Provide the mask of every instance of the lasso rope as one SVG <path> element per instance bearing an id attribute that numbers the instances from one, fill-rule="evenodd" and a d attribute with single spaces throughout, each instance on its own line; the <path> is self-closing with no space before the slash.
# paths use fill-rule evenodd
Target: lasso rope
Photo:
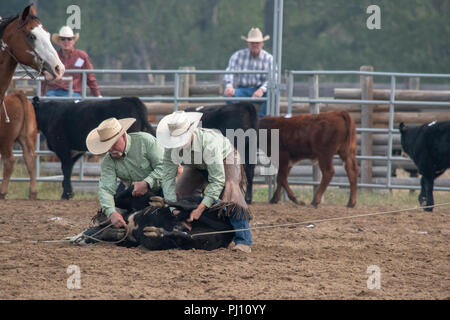
<path id="1" fill-rule="evenodd" d="M 319 219 L 300 222 L 283 224 L 250 227 L 250 228 L 219 231 L 192 234 L 191 237 L 195 237 L 227 233 L 260 229 L 265 229 L 283 227 L 289 227 L 301 225 L 319 223 L 323 222 L 334 221 L 382 215 L 385 214 L 402 213 L 415 210 L 422 209 L 446 206 L 450 205 L 450 201 L 449 203 L 436 204 L 431 206 L 417 206 L 413 208 L 402 209 L 372 213 L 349 216 L 323 219 Z M 112 244 L 116 244 L 125 240 L 128 236 L 131 229 L 127 226 L 125 235 L 120 240 L 112 242 L 95 238 L 94 236 L 112 226 L 112 222 L 100 230 L 90 236 L 83 234 L 81 234 L 79 238 L 73 239 L 51 240 L 32 240 L 31 243 L 76 243 L 82 240 L 85 237 L 100 242 Z M 14 243 L 11 241 L 0 241 L 0 244 L 9 244 Z"/>
<path id="2" fill-rule="evenodd" d="M 235 232 L 252 230 L 259 229 L 263 229 L 283 227 L 289 227 L 307 224 L 311 224 L 323 222 L 343 220 L 364 217 L 375 216 L 385 214 L 400 213 L 413 210 L 430 208 L 442 206 L 450 205 L 450 203 L 441 203 L 443 204 L 438 204 L 430 206 L 416 207 L 412 208 L 395 210 L 365 214 L 349 216 L 332 218 L 312 220 L 308 221 L 293 223 L 273 225 L 263 226 L 258 226 L 247 228 L 222 231 L 209 232 L 193 234 L 190 236 L 195 237 L 210 235 Z"/>

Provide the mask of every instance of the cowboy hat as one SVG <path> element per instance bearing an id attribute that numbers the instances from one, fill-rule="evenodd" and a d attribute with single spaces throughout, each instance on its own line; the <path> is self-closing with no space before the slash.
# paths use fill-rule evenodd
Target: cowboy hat
<path id="1" fill-rule="evenodd" d="M 92 130 L 88 135 L 86 139 L 86 146 L 90 152 L 96 155 L 106 153 L 116 142 L 131 126 L 136 120 L 135 118 L 126 118 L 117 120 L 116 118 L 109 118 L 100 123 L 98 127 Z"/>
<path id="2" fill-rule="evenodd" d="M 188 143 L 192 133 L 196 129 L 203 114 L 199 112 L 191 112 L 177 111 L 160 119 L 156 132 L 157 141 L 165 148 L 172 149 L 182 147 Z"/>
<path id="3" fill-rule="evenodd" d="M 75 42 L 77 41 L 79 37 L 79 33 L 74 34 L 72 29 L 68 26 L 63 26 L 59 31 L 59 33 L 54 33 L 51 38 L 53 42 L 59 45 L 59 38 L 62 37 L 69 38 L 73 38 Z"/>
<path id="4" fill-rule="evenodd" d="M 267 35 L 264 37 L 263 38 L 262 33 L 259 28 L 251 28 L 248 34 L 247 39 L 245 36 L 241 36 L 241 39 L 246 41 L 249 42 L 262 42 L 267 40 L 271 38 L 269 37 L 271 36 Z"/>

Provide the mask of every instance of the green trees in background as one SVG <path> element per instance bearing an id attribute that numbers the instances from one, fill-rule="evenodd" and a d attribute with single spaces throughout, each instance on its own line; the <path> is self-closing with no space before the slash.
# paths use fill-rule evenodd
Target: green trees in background
<path id="1" fill-rule="evenodd" d="M 236 50 L 246 46 L 245 42 L 239 38 L 254 26 L 261 28 L 265 34 L 272 34 L 273 0 L 116 0 L 37 0 L 38 14 L 51 33 L 57 32 L 69 16 L 66 12 L 68 5 L 75 4 L 81 8 L 81 22 L 80 39 L 76 47 L 88 51 L 96 68 L 134 68 L 175 69 L 181 66 L 192 65 L 199 69 L 224 69 L 230 55 Z M 282 69 L 309 70 L 315 69 L 358 70 L 361 65 L 373 65 L 376 71 L 450 73 L 450 1 L 444 0 L 284 0 L 283 63 Z M 381 7 L 381 30 L 370 30 L 365 26 L 368 15 L 365 10 L 371 3 Z M 25 0 L 0 0 L 0 15 L 4 17 L 19 12 L 29 3 Z M 269 39 L 265 48 L 270 52 L 272 44 Z"/>

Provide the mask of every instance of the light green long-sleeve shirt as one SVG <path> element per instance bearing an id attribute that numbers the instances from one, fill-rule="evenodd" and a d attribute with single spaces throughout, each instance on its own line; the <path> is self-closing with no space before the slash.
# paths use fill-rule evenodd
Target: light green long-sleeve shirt
<path id="1" fill-rule="evenodd" d="M 209 129 L 197 128 L 194 132 L 194 138 L 190 149 L 181 151 L 180 149 L 165 149 L 163 161 L 164 167 L 162 182 L 162 188 L 165 199 L 172 201 L 176 201 L 176 178 L 178 170 L 178 164 L 188 165 L 201 170 L 207 170 L 208 174 L 208 185 L 204 192 L 203 204 L 209 207 L 219 198 L 225 184 L 225 173 L 223 161 L 234 148 L 228 139 L 219 132 Z"/>
<path id="2" fill-rule="evenodd" d="M 152 190 L 159 190 L 161 187 L 161 182 L 163 171 L 163 159 L 164 149 L 160 146 L 152 135 L 144 132 L 128 133 L 124 153 L 120 159 L 113 159 L 108 152 L 103 159 L 101 165 L 101 176 L 99 184 L 99 192 L 98 192 L 100 204 L 105 214 L 108 216 L 115 211 L 114 195 L 116 191 L 117 177 L 128 186 L 137 181 L 146 181 Z"/>

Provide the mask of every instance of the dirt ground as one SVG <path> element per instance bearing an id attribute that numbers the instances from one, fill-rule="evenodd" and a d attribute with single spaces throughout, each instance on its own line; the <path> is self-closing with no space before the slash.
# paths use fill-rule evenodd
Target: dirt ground
<path id="1" fill-rule="evenodd" d="M 304 225 L 253 230 L 254 243 L 251 255 L 222 248 L 212 252 L 197 250 L 173 250 L 152 252 L 139 247 L 130 249 L 108 244 L 82 246 L 60 243 L 36 243 L 35 240 L 54 240 L 76 235 L 87 227 L 98 206 L 96 201 L 49 201 L 8 200 L 0 202 L 0 299 L 249 299 L 253 300 L 284 299 L 450 299 L 450 223 L 449 219 L 450 207 L 439 207 L 431 214 L 417 210 L 400 213 L 316 223 L 310 229 Z M 254 215 L 251 225 L 286 224 L 321 219 L 395 210 L 400 208 L 389 206 L 362 206 L 352 209 L 324 204 L 317 209 L 287 203 L 275 205 L 261 203 L 250 206 Z M 80 274 L 80 288 L 76 289 L 74 277 Z"/>

